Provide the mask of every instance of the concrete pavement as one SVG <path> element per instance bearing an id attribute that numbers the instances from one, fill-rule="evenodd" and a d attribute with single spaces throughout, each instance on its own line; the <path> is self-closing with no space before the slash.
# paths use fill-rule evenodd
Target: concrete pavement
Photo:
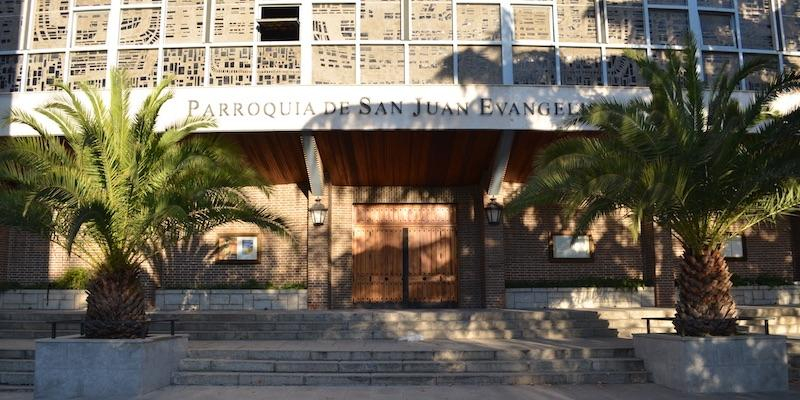
<path id="1" fill-rule="evenodd" d="M 618 384 L 614 385 L 568 385 L 546 386 L 463 386 L 441 387 L 419 386 L 353 387 L 265 387 L 173 386 L 142 396 L 139 400 L 301 400 L 481 400 L 654 400 L 794 400 L 800 398 L 800 387 L 795 387 L 789 392 L 745 394 L 688 395 L 654 384 Z M 0 393 L 0 400 L 31 400 L 34 395 L 30 392 Z"/>

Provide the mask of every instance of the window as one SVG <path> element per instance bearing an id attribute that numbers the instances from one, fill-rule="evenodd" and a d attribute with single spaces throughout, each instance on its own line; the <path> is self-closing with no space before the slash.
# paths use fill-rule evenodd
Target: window
<path id="1" fill-rule="evenodd" d="M 261 7 L 260 19 L 258 21 L 258 28 L 261 41 L 299 41 L 299 6 L 267 6 Z"/>
<path id="2" fill-rule="evenodd" d="M 727 240 L 723 247 L 723 254 L 726 259 L 744 260 L 746 257 L 745 246 L 745 242 L 743 236 L 739 235 L 735 235 Z"/>
<path id="3" fill-rule="evenodd" d="M 550 248 L 550 255 L 552 260 L 583 260 L 588 261 L 592 260 L 593 254 L 592 250 L 593 245 L 591 237 L 587 235 L 580 235 L 576 237 L 569 235 L 553 235 L 551 239 Z"/>

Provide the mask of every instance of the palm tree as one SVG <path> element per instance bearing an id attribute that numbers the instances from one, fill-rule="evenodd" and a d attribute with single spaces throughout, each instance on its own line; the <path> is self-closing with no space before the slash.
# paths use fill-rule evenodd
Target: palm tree
<path id="1" fill-rule="evenodd" d="M 17 227 L 44 235 L 93 267 L 94 276 L 89 285 L 84 333 L 89 337 L 120 338 L 143 337 L 147 331 L 145 308 L 146 301 L 140 279 L 143 264 L 150 262 L 171 246 L 223 224 L 236 221 L 251 223 L 276 233 L 289 234 L 285 224 L 265 208 L 252 204 L 243 188 L 256 187 L 267 193 L 270 189 L 254 170 L 244 165 L 239 149 L 212 135 L 192 135 L 195 130 L 214 126 L 214 121 L 203 117 L 189 117 L 161 131 L 156 131 L 156 121 L 163 105 L 172 98 L 166 79 L 152 91 L 135 114 L 129 112 L 130 81 L 123 71 L 112 71 L 107 104 L 95 88 L 80 86 L 87 103 L 66 84 L 58 85 L 64 94 L 35 109 L 42 119 L 21 110 L 12 110 L 9 121 L 25 125 L 37 132 L 37 136 L 9 139 L 0 144 L 0 182 L 6 182 L 0 189 L 0 224 Z M 60 135 L 51 134 L 51 128 L 57 129 Z"/>
<path id="2" fill-rule="evenodd" d="M 668 53 L 666 63 L 660 63 L 632 53 L 626 55 L 635 59 L 650 89 L 651 97 L 622 102 L 606 98 L 588 105 L 570 123 L 597 127 L 604 134 L 599 137 L 565 137 L 545 149 L 537 159 L 534 173 L 527 184 L 507 207 L 512 214 L 530 205 L 559 204 L 565 216 L 576 218 L 577 232 L 585 231 L 595 220 L 625 209 L 630 230 L 636 239 L 642 222 L 653 221 L 671 233 L 684 248 L 677 282 L 679 293 L 674 324 L 676 329 L 692 336 L 735 334 L 737 310 L 731 291 L 730 273 L 722 251 L 726 241 L 750 228 L 796 211 L 800 195 L 800 113 L 797 109 L 782 114 L 772 111 L 770 105 L 780 96 L 800 88 L 800 76 L 792 73 L 782 75 L 744 104 L 734 94 L 742 80 L 766 66 L 764 62 L 749 63 L 736 73 L 720 76 L 707 90 L 699 75 L 695 63 L 697 51 L 694 41 L 690 40 L 685 49 Z"/>

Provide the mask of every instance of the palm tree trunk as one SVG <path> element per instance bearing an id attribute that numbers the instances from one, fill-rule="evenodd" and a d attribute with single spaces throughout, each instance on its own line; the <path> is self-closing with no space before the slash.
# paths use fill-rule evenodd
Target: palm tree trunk
<path id="1" fill-rule="evenodd" d="M 114 269 L 101 267 L 94 278 L 87 286 L 87 309 L 85 323 L 85 336 L 91 338 L 142 338 L 146 336 L 148 330 L 145 294 L 139 279 L 140 268 L 135 267 Z"/>
<path id="2" fill-rule="evenodd" d="M 736 333 L 736 323 L 737 311 L 735 302 L 731 292 L 732 284 L 727 263 L 719 249 L 705 249 L 696 254 L 690 249 L 685 249 L 682 258 L 681 269 L 678 276 L 679 297 L 676 309 L 676 317 L 674 324 L 677 331 L 690 336 L 728 336 Z"/>

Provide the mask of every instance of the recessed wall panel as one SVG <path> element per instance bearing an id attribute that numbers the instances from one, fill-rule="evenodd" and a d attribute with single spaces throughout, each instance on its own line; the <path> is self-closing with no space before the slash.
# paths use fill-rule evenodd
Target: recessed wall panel
<path id="1" fill-rule="evenodd" d="M 599 49 L 579 48 L 560 48 L 561 70 L 561 81 L 563 85 L 576 85 L 593 86 L 601 84 L 601 55 Z"/>
<path id="2" fill-rule="evenodd" d="M 104 88 L 106 83 L 107 67 L 107 55 L 106 51 L 87 51 L 83 52 L 72 52 L 70 56 L 70 73 L 69 82 L 73 88 L 77 88 L 82 84 L 98 88 Z"/>
<path id="3" fill-rule="evenodd" d="M 200 43 L 204 41 L 204 0 L 167 0 L 167 14 L 165 28 L 165 38 L 167 43 Z"/>
<path id="4" fill-rule="evenodd" d="M 79 12 L 75 13 L 75 22 L 73 28 L 73 40 L 74 46 L 92 46 L 105 45 L 108 28 L 108 23 L 109 11 L 88 11 L 86 12 Z"/>
<path id="5" fill-rule="evenodd" d="M 793 51 L 800 51 L 800 1 L 794 0 L 782 0 L 781 12 L 782 18 L 782 24 L 786 50 Z"/>
<path id="6" fill-rule="evenodd" d="M 552 85 L 556 84 L 555 62 L 555 50 L 551 47 L 514 46 L 512 50 L 513 56 L 513 68 L 514 84 L 535 85 Z"/>
<path id="7" fill-rule="evenodd" d="M 32 45 L 33 49 L 63 48 L 67 46 L 67 29 L 69 13 L 69 0 L 37 0 L 35 4 L 32 25 Z"/>
<path id="8" fill-rule="evenodd" d="M 727 13 L 700 13 L 700 19 L 702 30 L 703 45 L 714 46 L 736 46 L 733 14 Z"/>
<path id="9" fill-rule="evenodd" d="M 411 20 L 411 38 L 415 40 L 452 40 L 452 16 L 453 18 L 452 4 L 450 1 L 432 0 L 410 0 L 412 9 Z"/>
<path id="10" fill-rule="evenodd" d="M 138 49 L 136 50 L 119 50 L 117 63 L 118 67 L 125 70 L 129 77 L 133 87 L 141 88 L 156 87 L 158 72 L 158 49 Z"/>
<path id="11" fill-rule="evenodd" d="M 361 45 L 361 84 L 400 84 L 404 83 L 404 46 L 400 45 Z"/>
<path id="12" fill-rule="evenodd" d="M 689 32 L 689 23 L 687 11 L 681 10 L 673 10 L 649 9 L 651 42 L 652 44 L 669 45 L 684 45 Z"/>
<path id="13" fill-rule="evenodd" d="M 313 4 L 313 31 L 314 39 L 322 41 L 329 40 L 355 40 L 355 4 L 326 4 Z"/>
<path id="14" fill-rule="evenodd" d="M 452 46 L 442 45 L 411 45 L 409 48 L 409 66 L 410 78 L 413 84 L 449 84 L 453 83 L 453 75 L 454 71 L 453 60 L 453 50 Z"/>
<path id="15" fill-rule="evenodd" d="M 458 75 L 460 84 L 502 84 L 502 63 L 501 46 L 458 46 Z"/>
<path id="16" fill-rule="evenodd" d="M 257 83 L 260 85 L 296 84 L 300 84 L 300 59 L 301 55 L 299 46 L 273 46 L 269 47 L 258 47 Z"/>
<path id="17" fill-rule="evenodd" d="M 54 84 L 64 79 L 64 53 L 40 53 L 38 54 L 32 54 L 28 56 L 28 63 L 26 83 L 26 91 L 46 91 L 55 90 Z"/>
<path id="18" fill-rule="evenodd" d="M 772 14 L 770 0 L 739 0 L 739 12 L 742 47 L 754 49 L 774 49 L 772 18 Z"/>
<path id="19" fill-rule="evenodd" d="M 609 3 L 606 8 L 607 16 L 607 33 L 609 43 L 638 44 L 642 44 L 646 42 L 645 31 L 645 24 L 643 8 L 641 2 L 630 1 L 632 2 L 623 2 Z"/>
<path id="20" fill-rule="evenodd" d="M 164 49 L 163 64 L 163 76 L 172 76 L 172 85 L 181 87 L 188 86 L 203 86 L 204 82 L 205 64 L 205 48 L 173 48 L 169 49 Z"/>
<path id="21" fill-rule="evenodd" d="M 254 6 L 252 0 L 243 2 L 238 0 L 215 0 L 214 30 L 214 42 L 249 42 L 253 40 L 255 28 L 254 17 Z"/>
<path id="22" fill-rule="evenodd" d="M 593 0 L 557 0 L 558 28 L 559 41 L 564 42 L 586 42 L 593 43 L 597 42 L 597 25 L 595 4 Z"/>
<path id="23" fill-rule="evenodd" d="M 637 63 L 632 59 L 626 56 L 623 50 L 613 49 L 608 49 L 606 52 L 607 74 L 607 81 L 609 86 L 645 86 L 646 84 Z M 646 53 L 640 51 L 637 55 L 641 56 Z"/>
<path id="24" fill-rule="evenodd" d="M 458 15 L 457 22 L 457 39 L 462 40 L 472 40 L 497 41 L 501 39 L 500 24 L 500 6 L 493 4 L 457 4 Z"/>
<path id="25" fill-rule="evenodd" d="M 0 93 L 17 92 L 21 91 L 22 77 L 23 56 L 19 55 L 0 55 Z"/>
<path id="26" fill-rule="evenodd" d="M 213 47 L 211 51 L 210 74 L 210 84 L 213 86 L 233 86 L 250 85 L 252 78 L 252 47 Z"/>
<path id="27" fill-rule="evenodd" d="M 314 84 L 355 84 L 355 46 L 343 45 L 320 45 L 312 47 L 312 80 Z"/>
<path id="28" fill-rule="evenodd" d="M 552 7 L 548 6 L 530 5 L 520 5 L 518 4 L 513 6 L 514 16 L 514 36 L 515 40 L 552 40 Z"/>
<path id="29" fill-rule="evenodd" d="M 717 78 L 723 74 L 730 75 L 739 69 L 739 64 L 738 53 L 714 52 L 703 52 L 702 57 L 703 68 L 707 85 L 711 85 L 715 84 Z"/>
<path id="30" fill-rule="evenodd" d="M 144 8 L 138 9 L 125 9 L 121 11 L 120 34 L 120 43 L 124 45 L 153 45 L 158 44 L 160 36 L 160 9 Z"/>
<path id="31" fill-rule="evenodd" d="M 0 0 L 0 50 L 17 50 L 23 48 L 21 41 L 22 36 L 24 8 L 23 7 L 23 0 Z"/>
<path id="32" fill-rule="evenodd" d="M 744 54 L 743 59 L 744 63 L 759 61 L 766 62 L 765 66 L 752 74 L 745 80 L 745 88 L 748 90 L 752 90 L 759 91 L 764 89 L 777 78 L 779 67 L 778 59 L 776 56 L 772 56 L 756 54 Z"/>
<path id="33" fill-rule="evenodd" d="M 362 2 L 360 19 L 362 40 L 400 40 L 402 37 L 402 4 L 400 0 L 366 0 Z"/>

